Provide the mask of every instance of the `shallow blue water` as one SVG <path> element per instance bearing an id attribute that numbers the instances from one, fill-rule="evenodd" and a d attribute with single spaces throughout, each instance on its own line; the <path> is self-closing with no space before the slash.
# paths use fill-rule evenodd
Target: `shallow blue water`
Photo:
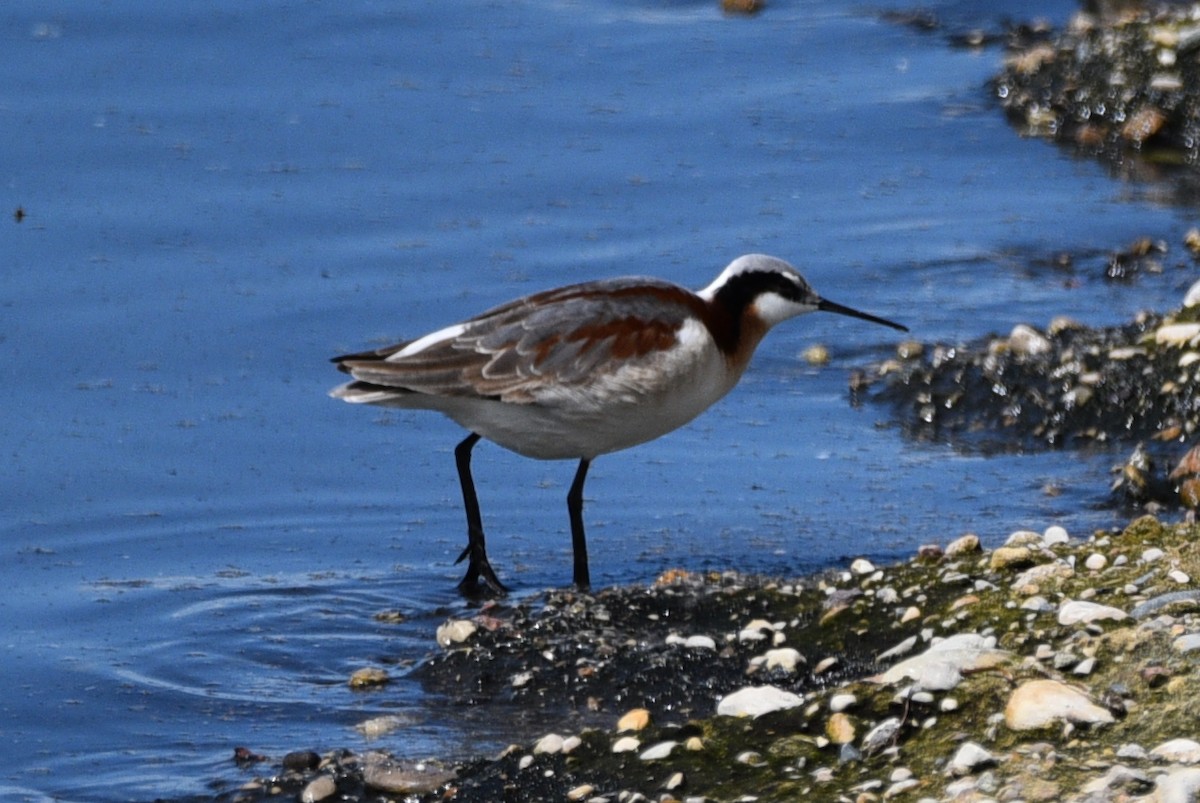
<path id="1" fill-rule="evenodd" d="M 1192 213 L 1154 204 L 1152 189 L 1116 182 L 1102 167 L 1014 135 L 983 89 L 1001 54 L 949 49 L 942 38 L 880 21 L 877 2 L 775 3 L 754 19 L 723 18 L 715 2 L 310 4 L 6 4 L 0 11 L 0 119 L 7 145 L 0 166 L 0 347 L 5 391 L 0 446 L 5 505 L 0 524 L 0 742 L 10 757 L 0 781 L 6 797 L 111 800 L 202 793 L 210 777 L 241 778 L 230 759 L 235 744 L 273 755 L 301 747 L 364 746 L 352 724 L 379 712 L 404 713 L 414 725 L 373 744 L 413 757 L 492 748 L 496 733 L 423 697 L 402 670 L 433 648 L 433 628 L 462 604 L 453 591 L 464 528 L 451 451 L 463 433 L 434 415 L 357 409 L 325 397 L 337 378 L 328 356 L 422 333 L 523 293 L 579 279 L 639 272 L 702 287 L 735 255 L 760 250 L 792 260 L 827 297 L 908 323 L 919 340 L 964 340 L 1067 313 L 1093 325 L 1123 321 L 1138 309 L 1171 307 L 1195 276 L 1168 257 L 1166 272 L 1123 287 L 1037 268 L 1033 260 L 1062 251 L 1117 250 L 1143 234 L 1178 243 Z M 595 583 L 648 582 L 666 567 L 729 568 L 785 574 L 837 565 L 860 553 L 884 561 L 973 530 L 994 544 L 1013 529 L 1061 523 L 1076 536 L 1120 521 L 1101 509 L 1109 467 L 1122 453 L 978 457 L 904 440 L 883 409 L 848 404 L 847 370 L 890 353 L 893 331 L 817 314 L 772 332 L 738 390 L 691 426 L 650 445 L 598 460 L 589 479 L 587 513 Z M 482 444 L 474 461 L 494 563 L 520 594 L 567 583 L 571 566 L 564 498 L 574 466 L 527 461 Z M 953 27 L 1043 16 L 1065 21 L 1068 3 L 926 3 Z M 351 694 L 344 681 L 359 666 L 380 664 L 400 678 L 381 694 Z M 831 347 L 833 363 L 813 370 L 796 355 L 818 341 Z M 372 614 L 393 607 L 409 615 L 403 625 L 378 624 Z"/>

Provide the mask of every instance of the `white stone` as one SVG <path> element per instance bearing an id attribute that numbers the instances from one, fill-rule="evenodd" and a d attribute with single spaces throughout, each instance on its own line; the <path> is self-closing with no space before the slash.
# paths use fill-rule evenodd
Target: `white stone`
<path id="1" fill-rule="evenodd" d="M 640 754 L 639 758 L 644 761 L 651 761 L 664 759 L 669 756 L 678 743 L 674 741 L 664 741 L 652 746 Z"/>
<path id="2" fill-rule="evenodd" d="M 773 686 L 759 686 L 757 687 L 745 687 L 722 698 L 717 705 L 717 714 L 725 716 L 745 716 L 756 717 L 775 711 L 795 707 L 803 704 L 803 697 Z"/>
<path id="3" fill-rule="evenodd" d="M 967 741 L 960 745 L 947 767 L 946 773 L 960 776 L 970 774 L 978 767 L 996 762 L 994 755 L 981 746 L 971 741 Z"/>
<path id="4" fill-rule="evenodd" d="M 1087 558 L 1084 564 L 1087 569 L 1091 571 L 1097 571 L 1101 570 L 1107 566 L 1108 561 L 1106 556 L 1100 553 L 1092 553 Z"/>
<path id="5" fill-rule="evenodd" d="M 1059 721 L 1075 724 L 1108 724 L 1115 720 L 1109 711 L 1094 704 L 1086 694 L 1058 681 L 1040 679 L 1025 682 L 1011 694 L 1004 713 L 1005 721 L 1009 728 L 1015 730 L 1026 730 L 1042 728 Z"/>
<path id="6" fill-rule="evenodd" d="M 1178 323 L 1161 326 L 1154 332 L 1155 344 L 1181 347 L 1187 345 L 1196 345 L 1200 340 L 1200 323 Z"/>
<path id="7" fill-rule="evenodd" d="M 1200 763 L 1200 743 L 1188 738 L 1176 738 L 1159 745 L 1149 752 L 1152 757 L 1176 763 L 1191 764 Z"/>
<path id="8" fill-rule="evenodd" d="M 1045 546 L 1051 546 L 1069 543 L 1070 539 L 1069 535 L 1065 528 L 1058 525 L 1053 525 L 1045 529 L 1042 537 L 1042 541 Z"/>
<path id="9" fill-rule="evenodd" d="M 551 733 L 542 737 L 535 745 L 533 749 L 533 754 L 556 754 L 562 752 L 565 739 L 560 734 Z"/>
<path id="10" fill-rule="evenodd" d="M 958 701 L 952 697 L 946 697 L 939 703 L 939 709 L 943 712 L 951 712 L 955 710 L 959 707 Z"/>
<path id="11" fill-rule="evenodd" d="M 561 746 L 561 752 L 567 755 L 582 744 L 582 740 L 579 736 L 573 735 L 564 739 Z"/>
<path id="12" fill-rule="evenodd" d="M 1145 563 L 1155 562 L 1163 557 L 1166 553 L 1161 549 L 1154 546 L 1143 551 L 1141 555 L 1141 561 Z"/>
<path id="13" fill-rule="evenodd" d="M 1191 652 L 1200 649 L 1200 633 L 1193 633 L 1180 636 L 1174 640 L 1173 646 L 1176 651 L 1183 653 Z"/>
<path id="14" fill-rule="evenodd" d="M 706 635 L 694 635 L 687 638 L 684 642 L 684 646 L 690 648 L 716 650 L 716 643 L 714 639 Z"/>
<path id="15" fill-rule="evenodd" d="M 437 643 L 443 647 L 448 647 L 454 644 L 464 642 L 476 632 L 477 626 L 469 620 L 450 620 L 437 628 L 436 637 Z"/>
<path id="16" fill-rule="evenodd" d="M 1053 347 L 1051 343 L 1047 338 L 1032 327 L 1025 324 L 1017 324 L 1010 333 L 1009 340 L 1009 348 L 1018 355 L 1035 356 L 1049 352 Z"/>
<path id="17" fill-rule="evenodd" d="M 883 796 L 885 800 L 889 800 L 899 796 L 912 789 L 920 785 L 920 781 L 912 778 L 909 778 L 894 782 L 885 792 Z"/>
<path id="18" fill-rule="evenodd" d="M 997 666 L 1009 658 L 1010 654 L 1002 650 L 995 649 L 996 638 L 967 633 L 954 635 L 936 642 L 923 653 L 898 663 L 879 675 L 868 679 L 875 683 L 892 684 L 911 679 L 919 690 L 947 691 L 957 686 L 962 679 L 964 671 L 978 670 Z"/>
<path id="19" fill-rule="evenodd" d="M 1182 304 L 1183 307 L 1191 307 L 1200 304 L 1200 281 L 1197 281 L 1189 287 L 1184 296 Z"/>
<path id="20" fill-rule="evenodd" d="M 851 563 L 850 570 L 854 575 L 865 575 L 870 574 L 876 570 L 875 566 L 868 560 L 864 558 L 858 558 Z"/>
<path id="21" fill-rule="evenodd" d="M 1020 606 L 1023 609 L 1043 613 L 1053 610 L 1054 606 L 1044 597 L 1039 595 L 1035 595 L 1024 600 Z"/>
<path id="22" fill-rule="evenodd" d="M 1104 620 L 1122 620 L 1128 618 L 1128 614 L 1123 610 L 1110 606 L 1078 600 L 1068 600 L 1060 606 L 1058 614 L 1058 623 L 1065 626 L 1082 623 L 1086 624 Z"/>
<path id="23" fill-rule="evenodd" d="M 806 662 L 803 657 L 795 648 L 778 648 L 767 651 L 764 656 L 765 660 L 765 667 L 768 671 L 774 669 L 780 669 L 788 673 L 795 672 L 798 665 Z"/>
<path id="24" fill-rule="evenodd" d="M 857 698 L 854 694 L 846 693 L 832 695 L 829 701 L 829 710 L 834 713 L 842 712 L 853 706 L 858 702 Z"/>
<path id="25" fill-rule="evenodd" d="M 1168 573 L 1169 578 L 1178 584 L 1188 584 L 1190 581 L 1190 576 L 1181 570 L 1175 569 Z"/>
<path id="26" fill-rule="evenodd" d="M 878 655 L 876 658 L 877 662 L 883 662 L 909 653 L 916 646 L 917 640 L 917 636 L 910 636 L 895 646 Z"/>
<path id="27" fill-rule="evenodd" d="M 640 748 L 640 741 L 636 738 L 632 736 L 626 736 L 618 739 L 613 743 L 612 750 L 613 753 L 618 753 L 633 752 Z"/>
<path id="28" fill-rule="evenodd" d="M 1127 743 L 1121 745 L 1116 752 L 1118 758 L 1138 760 L 1143 760 L 1148 757 L 1148 753 L 1145 748 L 1138 744 L 1134 743 Z"/>
<path id="29" fill-rule="evenodd" d="M 1043 542 L 1043 536 L 1036 532 L 1028 530 L 1019 530 L 1010 533 L 1004 545 L 1013 547 L 1020 546 L 1040 546 Z"/>
<path id="30" fill-rule="evenodd" d="M 1200 795 L 1200 769 L 1184 767 L 1168 768 L 1167 773 L 1156 778 L 1155 803 L 1194 803 Z"/>

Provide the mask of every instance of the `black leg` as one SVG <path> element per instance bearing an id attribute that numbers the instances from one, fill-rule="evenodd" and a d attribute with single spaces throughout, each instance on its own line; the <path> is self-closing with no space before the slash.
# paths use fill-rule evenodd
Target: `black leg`
<path id="1" fill-rule="evenodd" d="M 571 525 L 574 559 L 574 583 L 579 590 L 586 591 L 590 589 L 590 580 L 585 533 L 583 519 L 583 488 L 590 462 L 587 458 L 581 459 L 567 498 L 569 515 Z"/>
<path id="2" fill-rule="evenodd" d="M 508 590 L 498 579 L 487 558 L 485 540 L 479 504 L 470 469 L 471 453 L 474 446 L 482 436 L 472 433 L 455 448 L 456 463 L 459 475 L 468 527 L 468 544 L 456 562 L 469 559 L 466 575 L 458 585 L 459 591 L 469 595 L 491 594 L 502 595 Z"/>

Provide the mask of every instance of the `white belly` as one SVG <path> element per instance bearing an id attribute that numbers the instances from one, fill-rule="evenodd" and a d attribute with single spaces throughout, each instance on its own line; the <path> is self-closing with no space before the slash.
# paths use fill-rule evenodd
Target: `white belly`
<path id="1" fill-rule="evenodd" d="M 653 440 L 686 424 L 726 394 L 738 380 L 715 349 L 684 365 L 675 365 L 676 370 L 660 370 L 649 364 L 570 391 L 548 387 L 536 402 L 523 404 L 468 398 L 427 400 L 433 406 L 466 428 L 519 454 L 538 459 L 588 459 Z"/>

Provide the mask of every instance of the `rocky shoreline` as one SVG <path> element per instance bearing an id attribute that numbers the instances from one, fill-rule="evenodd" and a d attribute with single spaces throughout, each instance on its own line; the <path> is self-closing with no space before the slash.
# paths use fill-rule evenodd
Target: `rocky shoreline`
<path id="1" fill-rule="evenodd" d="M 708 801 L 821 799 L 862 801 L 1073 800 L 1192 800 L 1200 790 L 1200 744 L 1193 740 L 1200 709 L 1200 568 L 1200 527 L 1143 516 L 1123 530 L 1073 538 L 1059 527 L 1013 533 L 1004 546 L 983 552 L 975 535 L 921 548 L 911 561 L 881 569 L 860 558 L 845 569 L 798 581 L 672 572 L 650 587 L 610 588 L 590 596 L 556 590 L 519 603 L 496 603 L 438 630 L 444 649 L 417 670 L 428 688 L 454 706 L 494 706 L 497 716 L 515 717 L 532 708 L 559 719 L 562 726 L 489 757 L 459 762 L 401 760 L 382 752 L 295 753 L 281 760 L 244 761 L 253 777 L 219 800 L 453 800 Z"/>

